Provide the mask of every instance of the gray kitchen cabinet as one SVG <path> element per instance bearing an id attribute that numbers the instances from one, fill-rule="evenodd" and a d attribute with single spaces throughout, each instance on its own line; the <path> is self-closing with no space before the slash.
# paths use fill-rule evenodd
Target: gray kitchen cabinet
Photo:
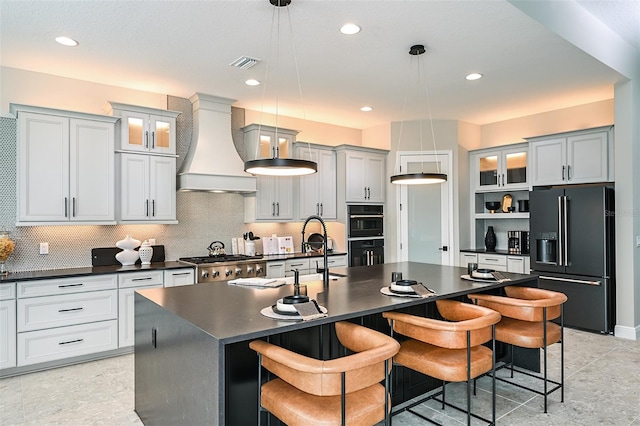
<path id="1" fill-rule="evenodd" d="M 164 156 L 128 153 L 117 153 L 118 178 L 117 219 L 119 223 L 153 223 L 176 224 L 176 158 L 172 156 Z"/>
<path id="2" fill-rule="evenodd" d="M 280 260 L 278 261 L 268 261 L 266 264 L 266 278 L 272 279 L 275 278 L 281 278 L 285 276 L 285 260 Z"/>
<path id="3" fill-rule="evenodd" d="M 507 272 L 526 274 L 530 274 L 530 258 L 527 256 L 507 256 Z"/>
<path id="4" fill-rule="evenodd" d="M 257 185 L 257 189 L 256 193 L 244 196 L 245 208 L 245 222 L 276 222 L 291 221 L 293 218 L 293 178 L 285 176 L 258 176 L 256 181 Z"/>
<path id="5" fill-rule="evenodd" d="M 118 344 L 118 316 L 117 279 L 116 274 L 17 282 L 17 366 L 24 366 L 116 349 Z"/>
<path id="6" fill-rule="evenodd" d="M 109 102 L 109 111 L 112 115 L 120 118 L 119 129 L 119 135 L 116 146 L 116 150 L 172 155 L 176 155 L 176 118 L 180 112 L 144 107 L 113 102 Z"/>
<path id="7" fill-rule="evenodd" d="M 338 183 L 338 202 L 385 203 L 385 190 L 387 181 L 386 170 L 386 161 L 387 151 L 353 146 L 341 145 L 335 148 L 337 155 Z"/>
<path id="8" fill-rule="evenodd" d="M 531 156 L 531 186 L 537 186 L 563 184 L 591 183 L 613 181 L 613 131 L 612 126 L 529 139 Z"/>
<path id="9" fill-rule="evenodd" d="M 507 145 L 509 147 L 486 149 L 470 152 L 470 162 L 471 174 L 473 177 L 475 191 L 518 190 L 528 190 L 527 167 L 528 145 L 524 144 Z"/>
<path id="10" fill-rule="evenodd" d="M 480 253 L 478 256 L 478 269 L 491 269 L 499 271 L 507 271 L 507 257 L 504 255 L 493 254 L 489 254 Z"/>
<path id="11" fill-rule="evenodd" d="M 294 276 L 294 270 L 298 270 L 301 275 L 307 275 L 311 273 L 315 273 L 315 263 L 312 269 L 311 267 L 309 258 L 296 258 L 292 259 L 287 259 L 285 262 L 285 277 Z"/>
<path id="12" fill-rule="evenodd" d="M 328 256 L 327 262 L 328 262 L 330 271 L 333 268 L 342 268 L 348 266 L 348 260 L 347 255 L 341 255 L 337 256 Z M 317 256 L 319 257 L 310 258 L 310 268 L 312 271 L 312 273 L 316 271 L 316 268 L 324 268 L 324 260 L 322 256 Z"/>
<path id="13" fill-rule="evenodd" d="M 326 220 L 335 220 L 337 216 L 336 179 L 337 179 L 336 158 L 335 151 L 330 147 L 325 147 L 318 145 L 314 145 L 298 141 L 295 145 L 296 158 L 313 161 L 317 163 L 318 168 L 317 173 L 299 177 L 298 196 L 299 218 L 303 220 L 312 215 L 316 215 L 321 217 Z"/>
<path id="14" fill-rule="evenodd" d="M 22 105 L 11 104 L 11 112 L 18 117 L 18 225 L 70 224 L 115 224 L 115 177 L 114 154 L 115 124 L 118 118 Z"/>
<path id="15" fill-rule="evenodd" d="M 292 146 L 299 131 L 257 124 L 251 124 L 242 128 L 244 133 L 245 161 L 259 159 L 282 158 L 290 158 L 292 153 Z"/>
<path id="16" fill-rule="evenodd" d="M 15 283 L 2 283 L 0 286 L 0 370 L 16 366 L 16 296 Z"/>

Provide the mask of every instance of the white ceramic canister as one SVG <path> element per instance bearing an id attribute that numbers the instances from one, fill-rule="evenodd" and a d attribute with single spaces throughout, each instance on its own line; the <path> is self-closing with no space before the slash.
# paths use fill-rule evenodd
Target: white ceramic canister
<path id="1" fill-rule="evenodd" d="M 245 255 L 250 256 L 255 256 L 255 242 L 250 240 L 246 240 L 248 241 L 245 241 Z"/>
<path id="2" fill-rule="evenodd" d="M 150 265 L 153 254 L 153 248 L 151 244 L 146 240 L 145 240 L 140 247 L 138 251 L 142 266 L 143 265 Z"/>

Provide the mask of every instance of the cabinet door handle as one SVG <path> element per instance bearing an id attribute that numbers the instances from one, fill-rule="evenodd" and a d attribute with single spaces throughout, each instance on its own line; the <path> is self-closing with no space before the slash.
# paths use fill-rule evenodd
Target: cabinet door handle
<path id="1" fill-rule="evenodd" d="M 59 342 L 59 345 L 65 345 L 70 344 L 83 342 L 84 339 L 76 339 L 74 340 L 62 342 Z"/>
<path id="2" fill-rule="evenodd" d="M 147 131 L 145 131 L 145 143 L 144 147 L 147 148 L 149 147 L 149 132 Z"/>
<path id="3" fill-rule="evenodd" d="M 565 167 L 563 164 L 562 169 L 562 180 L 565 180 Z"/>
<path id="4" fill-rule="evenodd" d="M 502 174 L 502 186 L 505 186 L 505 174 Z"/>
<path id="5" fill-rule="evenodd" d="M 569 164 L 567 167 L 567 180 L 571 180 L 571 167 Z"/>
<path id="6" fill-rule="evenodd" d="M 316 213 L 318 216 L 319 212 L 319 203 L 316 203 Z"/>
<path id="7" fill-rule="evenodd" d="M 324 204 L 320 203 L 320 216 L 323 216 L 324 212 L 323 209 L 323 205 Z"/>
<path id="8" fill-rule="evenodd" d="M 80 311 L 84 309 L 83 307 L 79 307 L 75 308 L 63 309 L 58 310 L 59 313 L 70 312 Z"/>
<path id="9" fill-rule="evenodd" d="M 492 258 L 484 258 L 484 261 L 498 262 L 499 260 L 500 259 Z"/>
<path id="10" fill-rule="evenodd" d="M 155 131 L 152 131 L 151 134 L 152 135 L 151 140 L 151 148 L 154 149 L 155 149 Z"/>
<path id="11" fill-rule="evenodd" d="M 275 216 L 275 202 L 272 202 L 272 216 Z"/>
<path id="12" fill-rule="evenodd" d="M 66 197 L 64 197 L 64 217 L 68 217 L 68 198 Z"/>
<path id="13" fill-rule="evenodd" d="M 280 212 L 279 207 L 279 202 L 276 202 L 277 211 L 277 215 L 278 217 Z"/>
<path id="14" fill-rule="evenodd" d="M 62 285 L 58 285 L 58 288 L 78 287 L 85 285 L 82 283 L 77 283 L 75 284 L 70 284 Z"/>
<path id="15" fill-rule="evenodd" d="M 145 216 L 148 217 L 149 217 L 149 202 L 148 198 L 145 202 L 145 207 L 146 211 Z"/>
<path id="16" fill-rule="evenodd" d="M 155 200 L 156 199 L 152 200 L 152 216 L 155 217 Z"/>
<path id="17" fill-rule="evenodd" d="M 72 199 L 72 216 L 75 217 L 76 217 L 76 199 L 74 196 Z"/>

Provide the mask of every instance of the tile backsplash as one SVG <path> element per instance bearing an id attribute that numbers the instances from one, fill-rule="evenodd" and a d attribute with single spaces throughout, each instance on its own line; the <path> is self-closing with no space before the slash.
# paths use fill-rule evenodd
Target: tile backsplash
<path id="1" fill-rule="evenodd" d="M 17 132 L 15 119 L 0 116 L 0 227 L 9 230 L 16 245 L 15 251 L 5 264 L 10 271 L 44 270 L 91 266 L 91 249 L 97 247 L 114 247 L 116 242 L 128 234 L 140 241 L 154 237 L 157 243 L 165 246 L 167 260 L 173 260 L 185 256 L 206 255 L 209 243 L 218 239 L 230 248 L 231 238 L 240 236 L 250 230 L 254 231 L 262 229 L 269 234 L 292 235 L 297 248 L 300 244 L 300 224 L 293 223 L 289 224 L 255 225 L 244 223 L 244 200 L 241 194 L 218 194 L 199 192 L 177 192 L 177 225 L 118 225 L 108 226 L 88 225 L 66 226 L 15 226 L 17 202 L 16 195 L 16 148 Z M 168 109 L 182 112 L 177 121 L 177 131 L 178 169 L 191 142 L 192 130 L 192 105 L 187 99 L 168 97 Z M 243 136 L 240 129 L 244 124 L 243 110 L 233 108 L 233 137 Z M 49 242 L 49 255 L 39 255 L 39 242 Z"/>

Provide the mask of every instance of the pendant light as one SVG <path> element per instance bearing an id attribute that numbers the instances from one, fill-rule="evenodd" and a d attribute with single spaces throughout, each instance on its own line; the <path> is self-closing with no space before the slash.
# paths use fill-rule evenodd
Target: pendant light
<path id="1" fill-rule="evenodd" d="M 437 172 L 433 173 L 424 171 L 424 162 L 421 163 L 422 167 L 422 171 L 417 173 L 409 173 L 393 175 L 390 179 L 391 183 L 396 184 L 414 185 L 442 183 L 447 181 L 447 175 L 440 172 L 440 165 L 437 159 L 437 153 L 433 123 L 429 99 L 429 94 L 425 79 L 424 85 L 432 136 L 434 152 L 436 156 Z M 426 52 L 424 45 L 413 45 L 408 53 L 417 59 L 418 76 L 419 84 L 423 77 L 421 71 L 419 56 Z M 420 149 L 423 153 L 423 143 L 422 124 L 419 125 L 420 137 Z M 404 122 L 404 117 L 400 127 L 398 145 L 398 152 L 400 147 L 400 143 L 402 138 L 402 130 Z M 405 95 L 405 112 L 406 106 L 407 95 Z"/>
<path id="2" fill-rule="evenodd" d="M 269 176 L 298 176 L 312 174 L 317 172 L 317 163 L 308 160 L 289 158 L 279 158 L 276 150 L 273 158 L 258 159 L 246 161 L 244 165 L 244 170 L 249 173 L 256 175 Z M 276 76 L 281 76 L 279 68 L 280 30 L 280 11 L 285 7 L 290 6 L 291 0 L 268 0 L 275 8 L 272 17 L 272 31 L 274 27 L 274 20 L 278 20 L 275 24 L 277 33 L 276 40 Z M 275 133 L 276 141 L 278 140 L 278 97 L 276 94 L 276 129 Z M 296 74 L 298 78 L 298 86 L 301 96 L 301 90 L 297 60 L 294 60 L 295 64 Z M 265 75 L 265 82 L 263 95 L 266 91 L 266 83 L 267 79 Z M 294 59 L 295 59 L 295 50 L 292 46 Z M 289 24 L 291 23 L 289 15 Z"/>

